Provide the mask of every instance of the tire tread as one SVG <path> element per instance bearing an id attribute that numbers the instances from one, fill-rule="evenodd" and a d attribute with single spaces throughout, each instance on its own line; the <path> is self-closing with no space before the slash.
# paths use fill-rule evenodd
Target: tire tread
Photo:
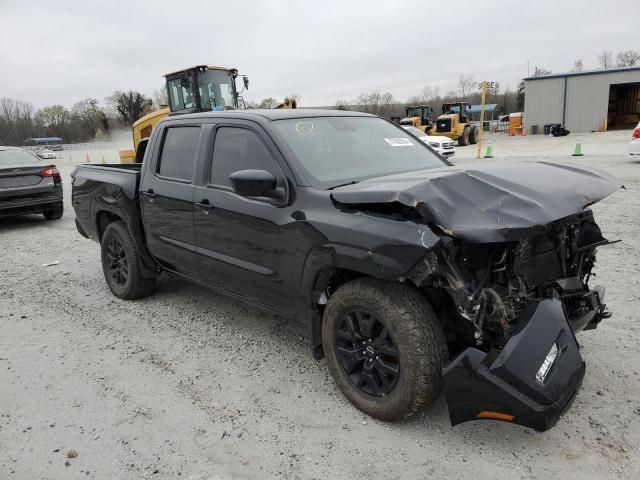
<path id="1" fill-rule="evenodd" d="M 332 296 L 325 310 L 325 315 L 332 315 L 336 306 L 351 296 L 370 297 L 370 301 L 381 301 L 389 309 L 394 311 L 395 325 L 401 337 L 411 345 L 406 355 L 410 358 L 408 363 L 417 367 L 401 370 L 406 375 L 410 375 L 405 384 L 410 385 L 411 391 L 407 394 L 412 398 L 406 399 L 404 411 L 386 411 L 382 408 L 378 411 L 367 411 L 370 415 L 383 420 L 393 421 L 411 417 L 428 404 L 436 399 L 442 388 L 441 368 L 449 355 L 443 331 L 433 310 L 426 298 L 416 289 L 409 285 L 385 281 L 365 276 L 341 286 Z M 337 367 L 329 360 L 331 370 L 340 388 L 344 390 L 334 371 Z M 323 344 L 328 334 L 323 325 Z"/>
<path id="2" fill-rule="evenodd" d="M 120 298 L 130 300 L 142 298 L 152 294 L 156 286 L 156 278 L 145 278 L 141 272 L 139 255 L 134 242 L 130 233 L 123 221 L 115 221 L 108 224 L 102 237 L 103 244 L 113 230 L 121 238 L 127 251 L 129 270 L 129 274 L 131 281 L 127 289 L 121 293 L 114 291 L 107 279 L 107 283 L 114 294 Z M 105 279 L 108 278 L 105 271 Z"/>

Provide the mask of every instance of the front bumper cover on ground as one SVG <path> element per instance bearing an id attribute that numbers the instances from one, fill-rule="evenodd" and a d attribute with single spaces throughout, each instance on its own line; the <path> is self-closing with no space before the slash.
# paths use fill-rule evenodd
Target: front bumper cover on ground
<path id="1" fill-rule="evenodd" d="M 444 386 L 452 425 L 483 418 L 502 419 L 541 431 L 551 428 L 571 404 L 580 386 L 585 373 L 585 366 L 573 331 L 565 314 L 562 302 L 558 297 L 530 303 L 522 315 L 530 319 L 520 331 L 509 339 L 502 350 L 493 350 L 486 353 L 472 347 L 466 349 L 443 370 Z M 543 383 L 536 379 L 536 375 L 555 342 L 558 349 L 558 354 Z M 594 325 L 600 320 L 604 312 L 603 293 L 599 291 L 596 298 L 599 303 Z"/>

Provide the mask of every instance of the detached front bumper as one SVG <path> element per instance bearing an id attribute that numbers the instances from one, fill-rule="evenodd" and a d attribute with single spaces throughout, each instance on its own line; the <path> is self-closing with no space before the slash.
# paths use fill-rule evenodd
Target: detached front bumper
<path id="1" fill-rule="evenodd" d="M 444 369 L 443 374 L 445 391 L 452 425 L 478 419 L 495 419 L 508 421 L 541 431 L 551 428 L 572 403 L 585 375 L 585 364 L 581 356 L 572 326 L 566 317 L 562 302 L 558 297 L 539 301 L 532 301 L 522 315 L 530 319 L 521 330 L 509 339 L 502 350 L 493 350 L 486 353 L 471 347 L 466 349 Z M 598 322 L 608 314 L 602 302 L 604 294 L 603 290 L 595 290 L 588 296 L 597 303 L 594 316 L 590 320 L 587 327 L 595 328 Z M 555 343 L 557 354 L 542 381 L 536 376 Z M 580 321 L 579 330 L 587 326 Z"/>

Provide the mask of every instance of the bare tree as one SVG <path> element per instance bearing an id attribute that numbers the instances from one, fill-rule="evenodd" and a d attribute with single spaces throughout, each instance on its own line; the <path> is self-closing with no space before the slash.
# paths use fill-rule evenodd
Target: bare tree
<path id="1" fill-rule="evenodd" d="M 429 104 L 434 97 L 433 90 L 430 86 L 426 86 L 422 88 L 419 94 L 413 96 L 408 98 L 406 102 L 408 104 L 414 105 Z"/>
<path id="2" fill-rule="evenodd" d="M 613 67 L 613 56 L 612 51 L 608 50 L 604 50 L 597 56 L 599 65 L 604 69 L 609 69 Z"/>
<path id="3" fill-rule="evenodd" d="M 261 100 L 257 107 L 257 108 L 264 109 L 270 109 L 277 105 L 277 101 L 273 97 L 269 97 Z"/>
<path id="4" fill-rule="evenodd" d="M 60 128 L 61 127 L 70 120 L 70 113 L 63 105 L 52 105 L 41 108 L 35 115 L 35 119 L 38 124 L 44 127 Z"/>
<path id="5" fill-rule="evenodd" d="M 404 107 L 396 102 L 392 94 L 389 92 L 382 93 L 378 90 L 374 90 L 360 94 L 356 99 L 350 102 L 340 101 L 336 102 L 336 108 L 342 110 L 352 110 L 364 112 L 386 117 L 402 115 L 404 112 Z"/>
<path id="6" fill-rule="evenodd" d="M 583 63 L 582 59 L 577 59 L 574 61 L 574 65 L 571 71 L 574 72 L 582 72 L 583 70 Z"/>
<path id="7" fill-rule="evenodd" d="M 25 139 L 34 135 L 35 131 L 35 123 L 33 117 L 33 108 L 31 104 L 18 100 L 3 98 L 0 101 L 0 145 L 21 145 Z"/>
<path id="8" fill-rule="evenodd" d="M 546 76 L 552 74 L 552 72 L 542 67 L 535 66 L 534 68 L 534 72 L 533 76 L 535 77 Z"/>
<path id="9" fill-rule="evenodd" d="M 73 119 L 85 132 L 89 138 L 94 138 L 98 132 L 105 135 L 109 127 L 106 115 L 102 109 L 101 109 L 97 100 L 93 98 L 88 98 L 78 102 L 72 107 L 71 112 Z"/>
<path id="10" fill-rule="evenodd" d="M 640 53 L 636 50 L 626 50 L 618 53 L 616 57 L 617 67 L 625 67 L 634 66 L 640 64 Z"/>
<path id="11" fill-rule="evenodd" d="M 521 80 L 518 85 L 516 95 L 516 109 L 521 112 L 524 111 L 525 95 L 525 81 Z"/>
<path id="12" fill-rule="evenodd" d="M 477 83 L 473 75 L 466 75 L 460 74 L 458 78 L 458 82 L 457 86 L 458 88 L 457 92 L 461 100 L 467 100 L 469 96 L 477 87 Z"/>
<path id="13" fill-rule="evenodd" d="M 153 101 L 137 91 L 129 91 L 125 92 L 121 91 L 115 91 L 111 96 L 106 99 L 107 103 L 112 106 L 114 110 L 120 117 L 125 124 L 131 125 L 142 116 L 144 115 L 145 111 L 149 111 Z"/>

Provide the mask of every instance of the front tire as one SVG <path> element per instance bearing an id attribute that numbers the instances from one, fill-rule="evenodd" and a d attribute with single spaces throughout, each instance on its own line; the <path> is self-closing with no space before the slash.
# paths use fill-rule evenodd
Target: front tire
<path id="1" fill-rule="evenodd" d="M 127 228 L 123 222 L 117 221 L 109 224 L 106 228 L 102 237 L 101 246 L 101 255 L 103 271 L 106 281 L 113 294 L 121 299 L 135 299 L 144 297 L 149 295 L 155 290 L 156 278 L 145 278 L 142 274 L 139 256 L 132 238 Z"/>
<path id="2" fill-rule="evenodd" d="M 473 144 L 477 144 L 478 138 L 478 128 L 474 127 L 471 128 L 469 139 L 469 143 L 473 145 Z"/>
<path id="3" fill-rule="evenodd" d="M 407 285 L 382 281 L 374 278 L 361 278 L 343 285 L 330 298 L 324 312 L 322 333 L 323 345 L 330 371 L 339 389 L 360 410 L 375 418 L 386 421 L 393 421 L 410 417 L 437 397 L 442 387 L 441 369 L 447 357 L 447 348 L 442 329 L 429 303 L 418 291 Z"/>
<path id="4" fill-rule="evenodd" d="M 467 128 L 466 126 L 463 131 L 463 133 L 458 139 L 458 146 L 465 146 L 469 144 L 469 135 L 470 135 L 468 126 Z"/>

